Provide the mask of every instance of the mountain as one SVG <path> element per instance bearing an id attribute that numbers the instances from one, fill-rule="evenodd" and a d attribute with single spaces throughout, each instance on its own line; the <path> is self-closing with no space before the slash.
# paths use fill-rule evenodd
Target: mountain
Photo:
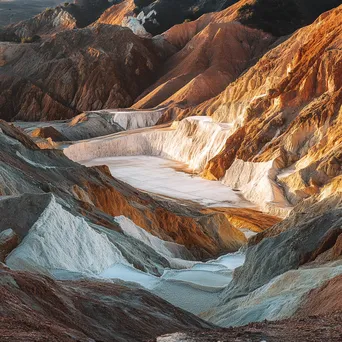
<path id="1" fill-rule="evenodd" d="M 0 115 L 8 121 L 0 121 L 0 293 L 3 325 L 0 330 L 5 340 L 118 341 L 318 341 L 340 341 L 342 312 L 340 293 L 342 282 L 342 6 L 340 1 L 275 0 L 207 1 L 128 1 L 111 4 L 97 2 L 102 10 L 75 14 L 65 4 L 7 28 L 2 32 L 0 80 Z M 94 2 L 76 2 L 78 8 L 90 9 Z"/>
<path id="2" fill-rule="evenodd" d="M 154 71 L 161 62 L 158 49 L 153 42 L 144 40 L 134 35 L 130 30 L 117 26 L 112 26 L 101 24 L 78 30 L 64 30 L 49 37 L 44 43 L 20 44 L 2 44 L 1 93 L 2 100 L 0 108 L 2 118 L 9 120 L 48 120 L 70 118 L 83 111 L 108 107 L 128 107 L 132 104 L 135 97 L 150 84 Z M 28 60 L 36 62 L 28 64 Z"/>
<path id="3" fill-rule="evenodd" d="M 237 123 L 237 129 L 227 142 L 224 150 L 206 165 L 206 176 L 219 178 L 224 176 L 225 170 L 234 167 L 234 158 L 247 162 L 263 162 L 274 161 L 274 168 L 286 170 L 278 176 L 278 181 L 284 189 L 290 201 L 295 205 L 300 200 L 316 193 L 334 178 L 340 176 L 339 163 L 339 139 L 341 92 L 341 85 L 339 75 L 339 61 L 341 57 L 339 48 L 341 32 L 341 7 L 335 10 L 322 15 L 315 23 L 299 31 L 289 39 L 268 53 L 235 83 L 231 85 L 220 95 L 203 106 L 215 119 L 222 122 L 233 120 Z M 275 62 L 281 55 L 281 63 Z M 329 31 L 330 35 L 322 34 Z"/>
<path id="4" fill-rule="evenodd" d="M 270 4 L 256 1 L 253 6 L 241 0 L 232 6 L 230 1 L 218 2 L 194 1 L 182 2 L 182 8 L 176 12 L 182 16 L 188 16 L 188 11 L 196 11 L 196 16 L 187 19 L 193 20 L 201 14 L 211 11 L 219 11 L 203 15 L 199 19 L 171 27 L 178 22 L 177 15 L 168 15 L 178 5 L 171 1 L 161 1 L 150 3 L 135 3 L 130 0 L 109 6 L 107 1 L 79 2 L 47 10 L 33 18 L 8 27 L 0 33 L 0 39 L 14 41 L 14 43 L 1 44 L 1 65 L 0 92 L 3 99 L 0 109 L 2 119 L 10 120 L 37 120 L 66 119 L 85 111 L 107 108 L 130 107 L 135 101 L 134 108 L 148 108 L 168 105 L 170 109 L 167 118 L 174 117 L 184 110 L 188 112 L 198 105 L 222 92 L 226 86 L 254 64 L 270 47 L 278 33 L 261 25 L 265 14 L 260 8 L 269 8 Z M 154 20 L 162 22 L 166 25 L 163 35 L 147 40 L 140 39 L 128 31 L 124 33 L 114 25 L 125 25 L 146 37 L 148 30 L 147 24 Z M 335 2 L 314 6 L 310 12 L 302 12 L 306 5 L 300 1 L 295 7 L 299 11 L 297 27 L 309 22 L 327 8 L 335 6 Z M 144 24 L 133 16 L 141 11 L 147 16 L 151 11 L 157 11 L 157 18 L 143 18 Z M 280 7 L 282 13 L 291 17 L 291 7 Z M 277 25 L 279 19 L 275 16 L 267 22 Z M 122 48 L 121 44 L 123 35 L 127 48 Z M 246 7 L 252 6 L 247 20 Z M 61 69 L 65 78 L 58 79 Z M 281 34 L 288 34 L 290 29 L 285 29 Z M 26 44 L 17 45 L 22 38 Z M 173 19 L 172 23 L 167 24 L 168 17 Z M 234 63 L 226 63 L 227 56 Z M 248 26 L 237 25 L 236 20 Z M 294 23 L 285 24 L 292 28 Z M 86 26 L 98 19 L 93 25 Z M 226 36 L 230 37 L 227 45 Z M 261 31 L 269 31 L 271 35 Z M 172 27 L 165 33 L 166 28 Z"/>

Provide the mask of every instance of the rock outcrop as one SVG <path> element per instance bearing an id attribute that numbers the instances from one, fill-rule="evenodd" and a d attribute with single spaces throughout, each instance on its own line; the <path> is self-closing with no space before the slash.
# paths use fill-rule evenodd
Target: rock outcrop
<path id="1" fill-rule="evenodd" d="M 97 22 L 99 23 L 111 25 L 122 25 L 122 23 L 126 17 L 133 16 L 135 5 L 134 0 L 125 0 L 127 1 L 122 1 L 117 4 L 115 4 L 106 10 L 100 17 Z"/>
<path id="2" fill-rule="evenodd" d="M 246 254 L 246 259 L 244 265 L 235 271 L 233 279 L 221 296 L 221 305 L 203 314 L 202 317 L 221 326 L 242 325 L 255 321 L 284 319 L 298 315 L 302 317 L 312 314 L 323 315 L 332 313 L 339 310 L 340 304 L 332 289 L 339 286 L 341 270 L 341 238 L 342 234 L 341 207 L 341 188 L 334 185 L 334 192 L 328 195 L 331 185 L 323 189 L 324 196 L 310 198 L 297 205 L 288 218 L 250 239 Z M 320 312 L 318 301 L 322 306 Z"/>
<path id="3" fill-rule="evenodd" d="M 338 116 L 340 100 L 339 68 L 340 50 L 336 48 L 340 43 L 341 29 L 340 31 L 341 6 L 335 10 L 324 14 L 312 25 L 300 30 L 288 40 L 268 53 L 253 67 L 233 84 L 228 87 L 218 98 L 207 103 L 206 110 L 219 122 L 234 122 L 237 127 L 241 126 L 228 141 L 226 150 L 208 165 L 208 171 L 218 178 L 222 177 L 225 171 L 231 164 L 231 153 L 237 158 L 246 160 L 251 159 L 260 152 L 260 157 L 253 159 L 260 161 L 267 161 L 267 156 L 279 154 L 281 141 L 284 153 L 290 162 L 296 159 L 295 154 L 307 154 L 311 143 L 307 141 L 310 129 L 305 127 L 305 123 L 310 119 L 322 135 L 326 135 L 320 130 L 323 124 L 329 122 L 327 126 L 338 133 Z M 234 149 L 229 153 L 229 146 L 242 136 L 238 152 Z M 322 39 L 322 32 L 327 30 L 332 33 L 326 39 Z M 324 108 L 321 117 L 318 113 L 318 109 L 321 104 Z M 258 131 L 258 136 L 252 139 L 250 133 Z M 329 70 L 334 65 L 332 72 L 324 73 L 326 66 Z M 312 139 L 320 139 L 317 134 L 312 134 Z M 290 138 L 290 131 L 293 138 L 286 143 L 286 137 Z M 293 148 L 290 153 L 290 144 Z M 304 145 L 308 146 L 306 151 Z"/>

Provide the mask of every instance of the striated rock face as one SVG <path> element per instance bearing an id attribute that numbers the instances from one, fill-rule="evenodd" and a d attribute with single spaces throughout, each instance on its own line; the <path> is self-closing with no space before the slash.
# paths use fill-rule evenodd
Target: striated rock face
<path id="1" fill-rule="evenodd" d="M 212 122 L 211 118 L 203 117 L 190 117 L 180 122 L 176 122 L 170 127 L 132 132 L 128 132 L 112 139 L 106 139 L 76 144 L 65 150 L 66 155 L 73 160 L 79 161 L 105 157 L 129 155 L 139 155 L 158 156 L 181 161 L 187 164 L 191 170 L 200 171 L 204 168 L 205 164 L 222 149 L 226 140 L 230 133 L 230 126 L 217 124 Z"/>
<path id="2" fill-rule="evenodd" d="M 160 62 L 155 45 L 150 41 L 142 40 L 130 31 L 119 26 L 100 25 L 79 30 L 63 31 L 51 37 L 42 43 L 24 44 L 0 44 L 1 53 L 4 59 L 0 84 L 0 109 L 1 117 L 7 120 L 48 120 L 69 118 L 85 110 L 94 110 L 104 108 L 129 107 L 137 95 L 150 84 L 157 66 Z"/>
<path id="3" fill-rule="evenodd" d="M 280 27 L 279 22 L 284 19 L 287 32 L 310 22 L 325 10 L 337 5 L 334 0 L 324 4 L 316 3 L 311 7 L 303 0 L 299 0 L 287 8 L 289 2 L 279 4 L 265 0 L 261 1 L 184 1 L 180 4 L 168 0 L 149 2 L 124 1 L 110 6 L 107 0 L 96 1 L 82 1 L 47 10 L 33 18 L 8 27 L 0 32 L 0 39 L 18 42 L 22 37 L 32 44 L 0 44 L 0 64 L 3 68 L 0 77 L 0 114 L 3 119 L 38 120 L 65 119 L 85 111 L 120 107 L 129 107 L 136 101 L 135 108 L 149 108 L 161 105 L 169 107 L 161 121 L 165 122 L 176 117 L 182 118 L 192 114 L 200 115 L 213 112 L 212 106 L 204 101 L 216 96 L 260 58 L 274 41 L 274 37 L 260 30 L 280 35 L 262 24 L 267 19 L 272 27 Z M 127 26 L 136 34 L 129 37 L 129 33 L 114 33 L 113 25 Z M 152 33 L 158 27 L 164 35 L 140 41 L 135 35 L 149 37 L 149 25 Z M 259 10 L 276 5 L 277 15 L 269 16 L 267 11 Z M 174 54 L 163 66 L 159 63 Z M 46 53 L 46 49 L 55 50 L 54 54 Z M 191 20 L 199 19 L 183 23 L 184 17 Z M 83 30 L 76 29 L 94 23 Z M 241 21 L 245 26 L 239 25 L 235 21 Z M 113 40 L 116 44 L 104 44 Z M 59 72 L 64 76 L 60 79 Z M 181 24 L 173 26 L 176 22 Z"/>
<path id="4" fill-rule="evenodd" d="M 160 105 L 168 105 L 170 109 L 166 114 L 163 119 L 167 121 L 176 117 L 181 118 L 188 115 L 207 115 L 207 105 L 197 108 L 195 106 L 209 99 L 213 98 L 256 62 L 276 39 L 264 32 L 278 36 L 287 34 L 304 25 L 310 23 L 325 11 L 339 5 L 338 0 L 323 4 L 319 2 L 312 7 L 303 1 L 294 2 L 256 1 L 240 1 L 219 12 L 209 13 L 192 22 L 188 22 L 174 26 L 162 34 L 163 38 L 181 49 L 164 64 L 159 73 L 158 81 L 139 96 L 134 106 L 138 108 L 150 108 Z M 244 24 L 245 26 L 238 25 L 237 21 Z M 275 15 L 268 15 L 274 11 Z"/>
<path id="5" fill-rule="evenodd" d="M 327 280 L 322 286 L 310 292 L 301 307 L 296 314 L 297 317 L 304 317 L 308 315 L 324 315 L 328 314 L 332 312 L 341 312 L 342 303 L 340 296 L 342 284 L 342 276 L 338 276 L 330 280 Z"/>
<path id="6" fill-rule="evenodd" d="M 312 139 L 316 139 L 316 143 L 322 140 L 330 126 L 332 131 L 338 132 L 340 95 L 339 70 L 340 51 L 337 47 L 341 43 L 340 16 L 342 10 L 341 7 L 323 15 L 312 25 L 302 29 L 285 42 L 269 52 L 253 67 L 236 82 L 228 87 L 217 99 L 211 101 L 207 109 L 216 120 L 224 122 L 234 122 L 238 127 L 242 126 L 231 138 L 232 142 L 243 135 L 239 151 L 228 152 L 231 142 L 227 141 L 227 149 L 207 166 L 208 172 L 219 178 L 225 173 L 222 169 L 230 166 L 230 153 L 234 153 L 235 157 L 246 160 L 260 154 L 254 161 L 264 161 L 283 152 L 283 163 L 295 161 L 307 154 L 313 144 Z M 323 106 L 322 114 L 317 113 L 319 106 Z M 328 37 L 323 35 L 323 31 L 332 33 Z M 252 134 L 257 131 L 258 135 L 252 138 Z M 285 150 L 280 152 L 280 145 Z M 328 128 L 322 132 L 323 126 Z M 308 128 L 309 120 L 312 126 Z M 313 130 L 319 131 L 314 135 Z M 223 160 L 227 161 L 225 166 Z"/>
<path id="7" fill-rule="evenodd" d="M 188 115 L 196 115 L 197 111 L 192 110 L 195 106 L 219 94 L 229 83 L 233 81 L 247 68 L 251 66 L 267 49 L 274 39 L 271 35 L 240 25 L 236 21 L 238 10 L 241 6 L 240 2 L 221 11 L 205 14 L 195 21 L 186 22 L 172 27 L 160 36 L 165 40 L 181 50 L 166 61 L 158 73 L 158 81 L 141 94 L 133 106 L 137 108 L 150 108 L 160 105 L 167 105 L 168 109 L 161 120 L 163 122 L 174 119 L 178 114 L 179 118 Z"/>
<path id="8" fill-rule="evenodd" d="M 2 315 L 0 331 L 2 338 L 14 341 L 35 341 L 40 340 L 69 341 L 137 341 L 145 341 L 158 335 L 173 332 L 180 330 L 209 328 L 211 326 L 192 315 L 174 307 L 163 300 L 146 291 L 130 285 L 125 285 L 102 282 L 83 281 L 65 282 L 56 282 L 46 277 L 23 272 L 14 272 L 0 266 L 0 285 L 1 309 Z"/>
<path id="9" fill-rule="evenodd" d="M 340 74 L 341 46 L 341 15 L 342 7 L 338 8 L 324 14 L 313 24 L 300 30 L 287 40 L 266 54 L 260 61 L 216 98 L 198 107 L 199 111 L 203 110 L 212 116 L 213 120 L 232 124 L 231 134 L 227 140 L 224 149 L 206 165 L 203 175 L 210 179 L 223 179 L 224 183 L 231 186 L 235 184 L 251 200 L 259 198 L 265 203 L 265 208 L 281 202 L 282 211 L 286 216 L 286 208 L 296 204 L 309 197 L 320 193 L 323 187 L 341 175 L 341 110 L 342 98 Z M 274 198 L 268 198 L 260 191 L 253 193 L 253 186 L 262 175 L 259 171 L 269 163 L 267 182 L 274 190 Z M 245 175 L 247 170 L 253 170 L 250 179 L 239 179 L 241 172 Z"/>
<path id="10" fill-rule="evenodd" d="M 256 245 L 249 248 L 247 252 L 245 264 L 236 275 L 235 279 L 227 291 L 231 297 L 245 294 L 261 286 L 276 276 L 285 272 L 290 269 L 294 269 L 308 262 L 315 260 L 318 255 L 324 253 L 333 247 L 342 231 L 342 226 L 341 209 L 336 209 L 317 217 L 306 223 L 297 223 L 295 229 L 290 229 L 274 237 L 265 239 Z M 301 246 L 295 247 L 299 242 Z M 292 249 L 287 247 L 292 245 Z"/>
<path id="11" fill-rule="evenodd" d="M 340 275 L 342 270 L 340 262 L 338 266 L 326 265 L 325 267 L 295 270 L 289 271 L 273 279 L 270 282 L 245 296 L 233 299 L 226 304 L 221 304 L 217 307 L 202 314 L 202 317 L 223 327 L 236 326 L 241 326 L 253 322 L 261 322 L 265 320 L 270 320 L 275 321 L 292 317 L 301 306 L 310 292 L 317 288 L 321 287 L 326 281 Z"/>
<path id="12" fill-rule="evenodd" d="M 227 84 L 233 81 L 258 57 L 265 52 L 268 46 L 274 41 L 273 37 L 262 32 L 248 28 L 236 22 L 221 23 L 212 22 L 197 34 L 177 53 L 172 56 L 163 66 L 159 72 L 158 81 L 146 90 L 136 101 L 134 108 L 151 108 L 161 106 L 188 108 L 199 104 L 217 95 L 226 88 Z M 166 32 L 164 38 L 174 44 L 174 32 Z"/>
<path id="13" fill-rule="evenodd" d="M 97 22 L 100 23 L 111 25 L 121 25 L 125 18 L 133 15 L 133 12 L 135 8 L 134 0 L 125 0 L 127 1 L 122 1 L 117 4 L 115 4 L 106 10 L 100 17 Z"/>

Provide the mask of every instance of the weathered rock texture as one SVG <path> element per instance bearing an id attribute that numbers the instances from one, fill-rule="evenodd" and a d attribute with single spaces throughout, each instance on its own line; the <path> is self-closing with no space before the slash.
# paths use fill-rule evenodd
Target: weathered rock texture
<path id="1" fill-rule="evenodd" d="M 177 333 L 163 336 L 150 341 L 157 342 L 211 342 L 215 341 L 230 342 L 241 341 L 258 342 L 262 341 L 277 342 L 300 342 L 305 341 L 320 342 L 326 340 L 333 342 L 338 342 L 341 338 L 341 311 L 337 313 L 325 316 L 313 316 L 300 319 L 295 319 L 272 322 L 267 321 L 260 323 L 252 323 L 247 326 L 236 328 L 225 329 L 206 331 Z"/>
<path id="2" fill-rule="evenodd" d="M 157 49 L 152 41 L 143 40 L 135 35 L 128 29 L 117 26 L 101 24 L 77 30 L 68 30 L 60 32 L 50 37 L 42 43 L 22 44 L 0 44 L 3 63 L 0 81 L 0 111 L 2 119 L 11 120 L 43 120 L 66 119 L 86 110 L 91 110 L 104 108 L 129 107 L 137 96 L 151 83 L 155 71 L 160 62 Z"/>
<path id="3" fill-rule="evenodd" d="M 56 282 L 46 277 L 23 272 L 13 272 L 0 265 L 0 293 L 1 323 L 0 332 L 2 341 L 8 340 L 13 341 L 96 341 L 145 341 L 161 334 L 173 332 L 180 330 L 209 328 L 211 326 L 192 315 L 174 307 L 170 304 L 146 291 L 132 286 L 101 282 L 84 281 L 66 282 Z"/>
<path id="4" fill-rule="evenodd" d="M 216 324 L 227 327 L 233 325 L 242 325 L 255 321 L 284 319 L 296 315 L 303 317 L 310 315 L 326 315 L 340 310 L 341 303 L 338 299 L 335 291 L 341 284 L 341 251 L 342 223 L 341 190 L 340 183 L 335 181 L 323 188 L 321 196 L 315 196 L 298 204 L 288 218 L 265 231 L 251 238 L 246 253 L 245 264 L 236 270 L 232 281 L 224 291 L 221 297 L 222 301 L 220 306 L 202 314 L 202 317 Z"/>
<path id="5" fill-rule="evenodd" d="M 342 8 L 340 7 L 321 16 L 314 24 L 300 30 L 285 42 L 269 52 L 253 67 L 225 90 L 222 94 L 198 109 L 208 112 L 217 121 L 234 123 L 235 131 L 227 140 L 225 148 L 207 164 L 204 175 L 211 179 L 219 179 L 227 173 L 224 181 L 228 183 L 232 181 L 230 168 L 237 168 L 239 162 L 244 167 L 253 162 L 256 169 L 261 163 L 272 163 L 270 179 L 285 194 L 288 201 L 293 205 L 308 197 L 319 194 L 323 187 L 341 174 L 341 106 L 342 102 L 341 65 L 341 18 Z"/>
<path id="6" fill-rule="evenodd" d="M 310 133 L 298 131 L 299 121 L 303 121 L 303 125 L 310 119 L 321 128 L 320 121 L 328 121 L 331 125 L 338 122 L 340 80 L 338 76 L 339 70 L 340 51 L 338 47 L 341 42 L 341 6 L 339 8 L 323 15 L 312 25 L 302 29 L 285 42 L 269 52 L 253 67 L 233 84 L 229 86 L 218 98 L 207 103 L 206 110 L 219 121 L 238 121 L 242 127 L 231 139 L 237 139 L 242 135 L 244 141 L 250 140 L 250 146 L 244 143 L 237 156 L 243 156 L 243 149 L 245 155 L 251 155 L 260 149 L 274 138 L 271 144 L 267 144 L 267 149 L 262 150 L 262 156 L 266 156 L 275 150 L 274 146 L 281 141 L 285 142 L 285 138 L 291 129 L 297 133 L 293 138 L 292 144 L 294 149 L 293 153 L 305 143 L 304 137 Z M 257 139 L 249 139 L 253 128 L 261 127 L 260 123 L 265 127 L 259 131 Z M 321 104 L 325 110 L 320 116 L 317 109 Z M 271 128 L 275 131 L 280 130 L 277 136 L 271 134 Z M 217 170 L 218 177 L 223 174 Z M 323 35 L 328 31 L 331 35 Z"/>
<path id="7" fill-rule="evenodd" d="M 0 44 L 0 50 L 2 70 L 0 76 L 0 114 L 2 119 L 39 120 L 69 118 L 84 111 L 121 107 L 129 107 L 136 101 L 135 108 L 145 108 L 168 105 L 163 121 L 170 120 L 176 116 L 183 117 L 189 115 L 206 113 L 208 105 L 196 106 L 216 96 L 260 58 L 275 39 L 263 30 L 275 35 L 288 33 L 315 19 L 320 13 L 338 4 L 333 0 L 323 4 L 307 5 L 306 0 L 298 0 L 291 5 L 292 1 L 276 3 L 268 1 L 196 1 L 192 0 L 179 2 L 168 1 L 142 2 L 125 1 L 112 5 L 101 15 L 108 6 L 108 0 L 95 1 L 83 1 L 47 10 L 33 18 L 11 26 L 0 32 L 0 39 L 15 42 L 23 38 L 32 44 Z M 129 26 L 138 35 L 149 37 L 146 31 L 165 33 L 161 36 L 142 41 L 136 35 L 125 33 L 112 25 Z M 180 50 L 164 64 L 159 63 L 175 53 Z M 271 6 L 276 6 L 277 12 L 275 16 L 268 14 L 274 12 Z M 141 9 L 145 15 L 134 17 Z M 94 23 L 81 31 L 76 29 Z M 198 20 L 182 23 L 185 19 L 194 20 Z M 235 21 L 241 21 L 245 26 L 239 25 Z M 282 32 L 273 32 L 276 27 Z M 56 53 L 46 53 L 47 49 Z M 270 27 L 265 26 L 266 19 Z"/>
<path id="8" fill-rule="evenodd" d="M 158 106 L 167 106 L 171 111 L 171 107 L 190 108 L 218 95 L 228 84 L 234 80 L 261 55 L 265 52 L 268 46 L 274 41 L 273 37 L 260 31 L 248 28 L 236 22 L 223 23 L 219 22 L 212 22 L 197 34 L 177 53 L 168 60 L 158 72 L 158 81 L 146 90 L 136 101 L 134 108 L 152 108 Z M 171 35 L 170 43 L 174 42 L 173 36 L 178 33 L 167 32 L 164 37 L 167 41 Z"/>
<path id="9" fill-rule="evenodd" d="M 97 22 L 100 23 L 112 25 L 121 25 L 125 18 L 134 14 L 135 4 L 134 5 L 134 0 L 125 0 L 127 1 L 122 1 L 117 4 L 114 5 L 107 9 L 100 17 Z"/>
<path id="10" fill-rule="evenodd" d="M 234 279 L 227 290 L 227 293 L 232 297 L 244 295 L 265 284 L 273 278 L 291 269 L 295 269 L 300 266 L 316 259 L 317 256 L 333 248 L 338 238 L 342 233 L 342 218 L 341 208 L 328 212 L 309 221 L 297 223 L 293 228 L 271 238 L 264 239 L 258 244 L 249 248 L 246 257 L 246 261 L 243 267 L 237 271 Z"/>

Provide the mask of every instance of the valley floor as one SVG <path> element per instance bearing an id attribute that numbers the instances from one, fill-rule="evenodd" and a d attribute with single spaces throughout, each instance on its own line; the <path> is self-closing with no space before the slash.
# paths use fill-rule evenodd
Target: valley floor
<path id="1" fill-rule="evenodd" d="M 111 173 L 114 177 L 123 181 L 138 189 L 154 194 L 165 196 L 180 201 L 185 200 L 189 200 L 207 207 L 227 207 L 250 208 L 255 208 L 257 207 L 242 197 L 237 190 L 235 191 L 219 182 L 214 182 L 201 178 L 197 173 L 185 172 L 188 166 L 184 163 L 151 156 L 123 156 L 117 157 L 98 158 L 80 162 L 86 166 L 107 165 L 110 169 Z"/>

